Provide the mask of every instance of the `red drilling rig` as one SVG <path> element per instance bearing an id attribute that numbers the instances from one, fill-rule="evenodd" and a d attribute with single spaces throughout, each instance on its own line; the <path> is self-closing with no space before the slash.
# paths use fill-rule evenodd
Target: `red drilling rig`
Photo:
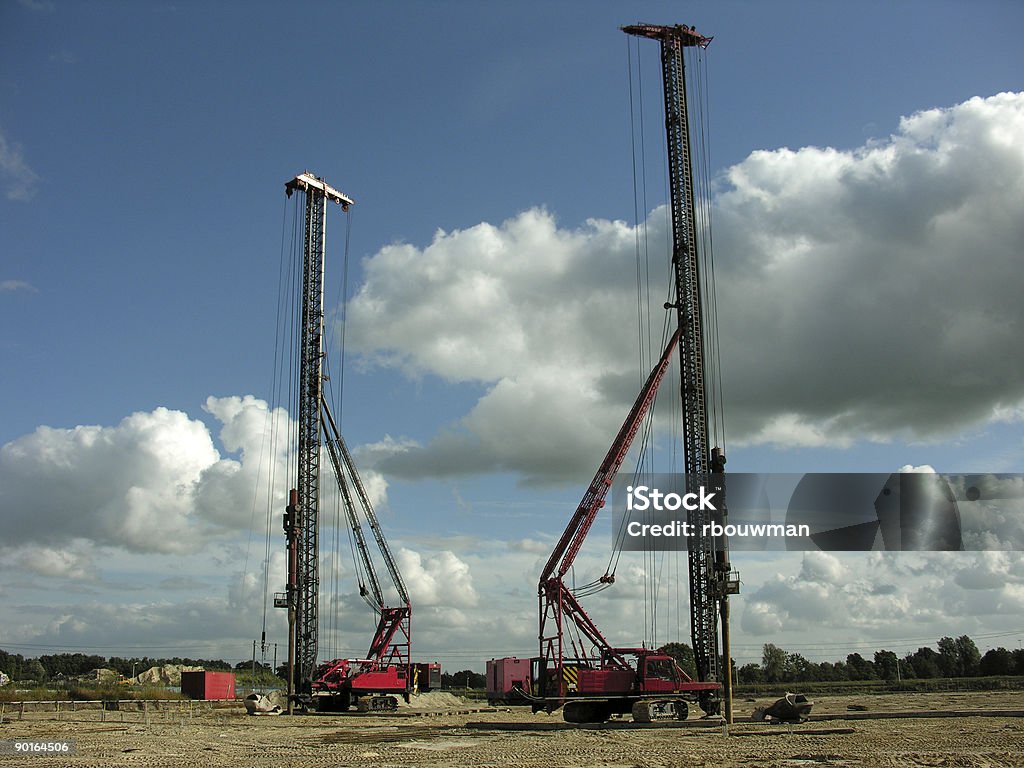
<path id="1" fill-rule="evenodd" d="M 687 701 L 698 701 L 703 709 L 709 709 L 722 687 L 718 682 L 695 682 L 669 656 L 643 648 L 613 648 L 564 582 L 568 574 L 642 423 L 652 405 L 682 331 L 675 332 L 625 420 L 581 502 L 542 571 L 539 582 L 540 622 L 540 655 L 534 662 L 534 710 L 562 708 L 567 722 L 602 722 L 614 714 L 632 714 L 635 721 L 648 722 L 662 715 L 684 720 L 688 713 Z M 614 582 L 614 576 L 607 573 L 599 579 L 603 583 Z"/>
<path id="2" fill-rule="evenodd" d="M 396 709 L 398 694 L 409 700 L 410 693 L 440 684 L 440 665 L 411 663 L 411 603 L 404 581 L 389 548 L 353 460 L 337 426 L 323 392 L 324 330 L 323 287 L 328 203 L 335 202 L 347 211 L 354 201 L 307 171 L 285 184 L 288 197 L 298 191 L 305 195 L 302 296 L 298 344 L 299 349 L 297 478 L 283 520 L 288 550 L 288 592 L 275 596 L 275 606 L 289 608 L 289 713 L 295 704 L 325 710 L 346 710 L 353 705 L 368 709 Z M 327 449 L 355 543 L 364 580 L 360 585 L 360 595 L 379 617 L 375 633 L 364 659 L 337 659 L 318 665 L 319 550 L 320 464 L 322 446 Z M 389 608 L 363 530 L 363 519 L 370 528 L 398 599 L 398 605 Z"/>
<path id="3" fill-rule="evenodd" d="M 705 535 L 710 521 L 725 525 L 724 451 L 711 445 L 708 424 L 708 365 L 705 347 L 711 318 L 702 301 L 702 286 L 714 288 L 702 270 L 694 192 L 683 49 L 705 49 L 712 41 L 686 25 L 643 25 L 623 26 L 624 33 L 660 41 L 671 200 L 673 299 L 664 308 L 675 310 L 677 330 L 648 379 L 579 506 L 541 573 L 538 590 L 540 609 L 540 655 L 532 660 L 529 677 L 521 673 L 522 659 L 498 659 L 488 662 L 489 698 L 528 700 L 536 711 L 563 708 L 563 716 L 569 722 L 600 722 L 615 714 L 631 713 L 638 722 L 664 717 L 686 718 L 688 701 L 695 700 L 708 715 L 719 714 L 724 691 L 726 719 L 731 720 L 728 596 L 739 591 L 738 575 L 730 568 L 727 539 Z M 645 648 L 613 648 L 564 581 L 643 420 L 651 405 L 674 349 L 679 347 L 683 458 L 687 491 L 697 493 L 701 484 L 713 477 L 720 504 L 714 513 L 702 508 L 687 511 L 687 523 L 696 534 L 688 542 L 691 630 L 697 680 L 689 678 L 670 657 Z M 603 584 L 614 582 L 614 575 L 606 572 L 598 581 Z"/>

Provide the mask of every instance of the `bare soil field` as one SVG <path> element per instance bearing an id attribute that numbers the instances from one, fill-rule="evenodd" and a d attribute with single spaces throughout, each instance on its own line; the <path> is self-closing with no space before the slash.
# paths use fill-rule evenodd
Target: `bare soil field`
<path id="1" fill-rule="evenodd" d="M 1024 694 L 1017 692 L 962 693 L 816 697 L 812 721 L 792 726 L 748 722 L 753 708 L 771 700 L 736 700 L 736 722 L 728 728 L 693 717 L 684 723 L 636 725 L 616 720 L 605 726 L 567 726 L 559 714 L 535 714 L 521 708 L 478 711 L 482 705 L 445 696 L 432 706 L 423 702 L 390 715 L 357 714 L 247 717 L 241 704 L 215 708 L 170 705 L 155 710 L 107 712 L 98 710 L 6 712 L 0 728 L 0 742 L 22 739 L 43 742 L 74 740 L 74 755 L 0 755 L 0 765 L 72 766 L 76 768 L 111 768 L 115 766 L 199 766 L 203 768 L 260 768 L 272 766 L 429 766 L 433 768 L 491 766 L 666 768 L 670 766 L 1024 766 L 1024 717 L 1012 715 L 986 716 L 980 714 L 1024 710 Z M 962 712 L 954 717 L 925 717 L 926 712 Z"/>

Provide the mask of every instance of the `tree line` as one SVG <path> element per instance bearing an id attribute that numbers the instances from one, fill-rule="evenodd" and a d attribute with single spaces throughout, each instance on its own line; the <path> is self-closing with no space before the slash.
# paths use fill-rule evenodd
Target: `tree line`
<path id="1" fill-rule="evenodd" d="M 230 671 L 249 672 L 253 666 L 251 661 L 245 660 L 233 665 L 223 660 L 196 659 L 177 657 L 170 658 L 132 657 L 107 657 L 77 653 L 55 654 L 29 658 L 0 649 L 0 670 L 14 680 L 21 682 L 52 683 L 57 680 L 81 677 L 97 669 L 112 669 L 126 678 L 136 675 L 152 667 L 171 665 L 199 666 L 209 671 Z M 487 680 L 483 674 L 468 669 L 452 673 L 442 672 L 442 688 L 484 688 Z M 274 676 L 270 664 L 255 662 L 257 677 L 261 679 Z M 276 674 L 283 679 L 287 676 L 287 664 L 277 667 Z"/>
<path id="2" fill-rule="evenodd" d="M 47 655 L 31 658 L 27 658 L 20 654 L 8 653 L 0 648 L 0 671 L 17 681 L 32 681 L 40 683 L 83 676 L 96 669 L 112 669 L 124 677 L 132 677 L 154 666 L 175 665 L 200 666 L 211 671 L 228 671 L 233 668 L 228 662 L 221 660 L 192 659 L 179 657 L 167 658 L 133 657 L 129 658 L 69 653 Z"/>
<path id="3" fill-rule="evenodd" d="M 957 638 L 945 637 L 938 640 L 936 648 L 922 647 L 901 657 L 891 650 L 879 649 L 868 659 L 860 653 L 849 653 L 844 660 L 815 662 L 770 643 L 764 644 L 761 663 L 746 663 L 735 671 L 737 681 L 742 684 L 830 681 L 852 681 L 945 678 L 1010 675 L 1024 675 L 1024 650 L 999 647 L 982 654 L 969 636 L 963 635 Z M 98 668 L 112 669 L 127 678 L 153 667 L 172 664 L 202 667 L 211 671 L 249 670 L 252 662 L 244 661 L 232 666 L 228 661 L 189 658 L 107 657 L 77 653 L 53 654 L 30 658 L 0 650 L 0 670 L 13 680 L 43 683 L 83 676 Z M 442 674 L 442 688 L 483 688 L 486 683 L 484 675 L 470 670 Z M 696 676 L 692 647 L 684 643 L 669 643 L 658 650 L 674 657 L 688 674 Z M 260 672 L 269 674 L 271 666 L 257 663 Z M 282 676 L 287 672 L 283 666 L 276 671 Z"/>
<path id="4" fill-rule="evenodd" d="M 938 640 L 937 649 L 922 647 L 902 657 L 893 651 L 882 649 L 874 652 L 870 659 L 859 653 L 849 653 L 844 660 L 813 662 L 798 653 L 791 653 L 771 643 L 764 644 L 761 663 L 746 663 L 735 670 L 737 681 L 742 684 L 836 681 L 898 680 L 1013 675 L 1024 675 L 1024 649 L 1011 650 L 1001 647 L 989 650 L 983 656 L 970 636 L 964 635 L 957 638 L 945 637 Z M 669 643 L 658 650 L 674 657 L 683 669 L 692 676 L 696 674 L 692 648 L 684 643 Z"/>
<path id="5" fill-rule="evenodd" d="M 937 649 L 922 647 L 901 657 L 893 651 L 882 649 L 875 651 L 869 659 L 858 653 L 849 653 L 845 659 L 832 662 L 812 662 L 798 653 L 791 653 L 771 643 L 764 644 L 761 664 L 750 663 L 740 666 L 736 673 L 739 683 L 775 683 L 849 680 L 854 681 L 880 680 L 891 681 L 912 679 L 951 678 L 1009 675 L 1024 675 L 1024 649 L 1011 650 L 1001 647 L 989 650 L 983 656 L 970 636 L 963 635 L 957 638 L 945 637 L 938 640 Z"/>

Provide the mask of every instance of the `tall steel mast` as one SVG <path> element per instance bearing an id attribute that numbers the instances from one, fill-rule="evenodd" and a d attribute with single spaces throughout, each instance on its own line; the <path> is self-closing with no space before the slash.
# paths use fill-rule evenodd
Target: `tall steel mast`
<path id="1" fill-rule="evenodd" d="M 327 207 L 330 202 L 339 203 L 346 212 L 352 204 L 352 200 L 307 170 L 285 184 L 286 193 L 289 197 L 297 190 L 305 194 L 303 273 L 301 316 L 298 334 L 299 357 L 297 478 L 284 519 L 289 551 L 288 594 L 289 629 L 289 701 L 295 694 L 308 692 L 318 653 L 319 556 L 318 539 L 320 489 L 321 415 L 324 352 L 323 345 L 324 324 L 323 289 Z"/>
<path id="2" fill-rule="evenodd" d="M 719 447 L 711 448 L 708 425 L 704 308 L 701 293 L 701 258 L 698 252 L 693 175 L 683 51 L 686 47 L 706 48 L 712 41 L 684 24 L 670 26 L 641 24 L 622 27 L 627 34 L 654 39 L 660 42 L 668 155 L 672 227 L 672 260 L 676 301 L 665 306 L 676 310 L 679 339 L 684 465 L 688 485 L 717 482 L 721 484 L 719 499 L 724 498 L 724 453 Z M 689 554 L 690 603 L 692 643 L 699 681 L 721 681 L 724 687 L 727 718 L 731 720 L 731 680 L 729 646 L 728 594 L 738 592 L 738 580 L 730 570 L 727 538 L 703 535 L 704 525 L 713 522 L 708 511 L 698 510 L 688 513 L 688 521 L 700 535 L 691 538 Z M 719 619 L 721 615 L 724 660 L 719 649 Z M 720 515 L 714 521 L 724 525 L 724 504 Z"/>

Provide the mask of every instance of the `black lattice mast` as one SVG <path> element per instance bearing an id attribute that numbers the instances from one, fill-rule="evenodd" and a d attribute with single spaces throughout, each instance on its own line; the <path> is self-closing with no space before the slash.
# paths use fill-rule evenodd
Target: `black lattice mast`
<path id="1" fill-rule="evenodd" d="M 323 291 L 327 207 L 329 202 L 339 203 L 346 211 L 353 201 L 309 172 L 304 172 L 285 184 L 288 197 L 298 190 L 305 193 L 302 300 L 298 340 L 299 373 L 297 398 L 298 432 L 296 488 L 292 495 L 285 526 L 289 536 L 289 637 L 291 673 L 290 693 L 307 692 L 312 674 L 316 667 L 318 649 L 319 556 L 318 537 L 320 490 L 321 419 L 324 320 Z"/>
<path id="2" fill-rule="evenodd" d="M 635 25 L 622 28 L 627 33 L 660 41 L 668 156 L 672 227 L 672 259 L 675 294 L 675 306 L 680 333 L 680 386 L 684 464 L 688 485 L 713 482 L 708 473 L 724 473 L 725 457 L 719 448 L 711 448 L 708 424 L 704 313 L 702 300 L 692 161 L 683 52 L 686 47 L 706 47 L 712 40 L 683 25 Z M 699 681 L 722 681 L 729 688 L 728 673 L 723 674 L 718 632 L 719 610 L 723 617 L 723 636 L 728 647 L 728 609 L 727 584 L 730 580 L 727 542 L 703 534 L 704 526 L 712 522 L 709 511 L 699 509 L 688 513 L 688 519 L 697 535 L 690 539 L 689 562 L 691 629 L 694 655 Z M 725 522 L 720 515 L 714 522 Z"/>

